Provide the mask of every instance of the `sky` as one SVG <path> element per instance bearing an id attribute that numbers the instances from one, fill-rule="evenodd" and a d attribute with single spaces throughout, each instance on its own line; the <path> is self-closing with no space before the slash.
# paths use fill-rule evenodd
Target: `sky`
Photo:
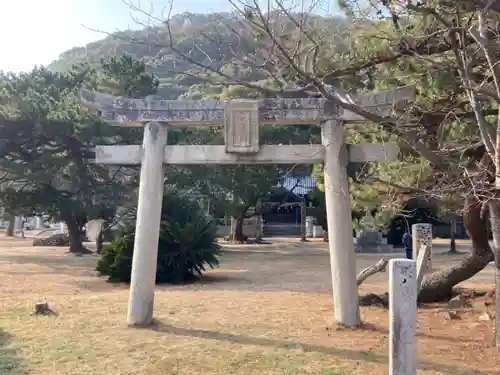
<path id="1" fill-rule="evenodd" d="M 20 72 L 32 69 L 36 65 L 46 65 L 58 58 L 60 54 L 73 47 L 82 46 L 107 36 L 103 33 L 94 30 L 100 30 L 106 32 L 129 29 L 136 29 L 141 27 L 137 19 L 144 23 L 147 19 L 145 15 L 130 8 L 126 3 L 131 3 L 141 9 L 149 11 L 159 18 L 165 18 L 169 1 L 165 0 L 13 0 L 0 0 L 0 71 Z M 187 12 L 197 13 L 231 11 L 231 6 L 228 0 L 174 0 L 172 8 L 172 14 Z"/>

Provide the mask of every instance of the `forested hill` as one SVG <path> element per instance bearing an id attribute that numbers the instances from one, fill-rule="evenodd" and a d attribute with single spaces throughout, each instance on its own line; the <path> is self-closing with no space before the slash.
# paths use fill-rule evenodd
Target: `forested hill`
<path id="1" fill-rule="evenodd" d="M 116 32 L 96 42 L 91 43 L 84 47 L 76 47 L 61 54 L 60 58 L 52 63 L 49 68 L 55 71 L 66 71 L 75 63 L 88 63 L 97 67 L 101 60 L 114 56 L 128 55 L 137 59 L 144 59 L 147 65 L 159 76 L 161 84 L 159 94 L 175 100 L 181 96 L 194 99 L 220 96 L 223 89 L 214 85 L 207 85 L 195 76 L 199 68 L 173 55 L 168 48 L 170 34 L 176 49 L 189 55 L 194 60 L 208 63 L 213 67 L 219 68 L 228 75 L 244 80 L 257 81 L 268 78 L 258 71 L 249 66 L 243 66 L 234 59 L 234 49 L 237 49 L 239 56 L 249 55 L 266 46 L 245 29 L 244 23 L 229 14 L 222 13 L 210 14 L 195 14 L 187 13 L 172 17 L 168 28 L 165 24 L 155 28 L 145 28 L 141 30 Z M 326 18 L 319 16 L 309 16 L 309 22 L 314 22 L 314 28 L 320 32 L 339 35 L 337 48 L 342 48 L 343 40 L 346 40 L 348 24 L 344 18 Z M 188 71 L 191 75 L 179 74 Z"/>

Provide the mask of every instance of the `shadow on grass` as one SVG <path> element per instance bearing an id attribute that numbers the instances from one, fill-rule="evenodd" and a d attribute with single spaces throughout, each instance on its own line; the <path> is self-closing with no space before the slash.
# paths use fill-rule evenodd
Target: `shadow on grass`
<path id="1" fill-rule="evenodd" d="M 388 364 L 388 355 L 383 355 L 364 350 L 346 349 L 296 342 L 290 342 L 266 338 L 254 337 L 199 329 L 181 328 L 166 324 L 155 319 L 151 327 L 155 331 L 180 336 L 190 337 L 229 342 L 244 345 L 255 345 L 267 347 L 290 349 L 300 349 L 306 352 L 315 352 L 334 356 L 356 361 L 364 361 L 379 364 Z M 498 375 L 498 372 L 488 372 L 480 371 L 462 366 L 457 366 L 440 364 L 427 361 L 419 361 L 418 370 L 435 371 L 457 375 Z"/>
<path id="2" fill-rule="evenodd" d="M 17 355 L 16 350 L 10 347 L 12 336 L 8 333 L 4 331 L 0 327 L 0 375 L 20 375 L 26 373 L 23 368 L 21 358 Z"/>
<path id="3" fill-rule="evenodd" d="M 457 339 L 453 337 L 448 337 L 440 335 L 437 335 L 430 333 L 417 332 L 417 337 L 423 337 L 452 343 L 457 341 Z M 363 329 L 376 332 L 389 337 L 389 331 L 387 328 L 383 327 L 370 323 L 363 323 Z M 462 337 L 460 340 L 465 342 L 476 343 L 483 343 L 484 339 L 480 337 L 471 337 L 466 339 Z"/>

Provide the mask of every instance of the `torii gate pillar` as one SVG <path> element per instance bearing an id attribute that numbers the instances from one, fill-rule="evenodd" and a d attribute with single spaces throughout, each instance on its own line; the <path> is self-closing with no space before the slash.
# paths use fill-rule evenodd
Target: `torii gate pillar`
<path id="1" fill-rule="evenodd" d="M 356 262 L 353 239 L 352 235 L 353 231 L 351 214 L 350 197 L 347 171 L 348 153 L 344 143 L 344 125 L 342 121 L 331 120 L 325 122 L 322 126 L 322 143 L 325 148 L 324 161 L 324 181 L 330 260 L 335 314 L 336 319 L 340 324 L 351 327 L 358 326 L 360 322 L 360 313 L 357 295 Z"/>
<path id="2" fill-rule="evenodd" d="M 135 237 L 130 288 L 127 323 L 132 326 L 141 326 L 150 324 L 153 317 L 153 311 L 159 234 L 163 194 L 164 173 L 163 164 L 168 128 L 163 124 L 156 122 L 150 122 L 145 125 L 142 152 L 142 158 L 139 187 Z"/>

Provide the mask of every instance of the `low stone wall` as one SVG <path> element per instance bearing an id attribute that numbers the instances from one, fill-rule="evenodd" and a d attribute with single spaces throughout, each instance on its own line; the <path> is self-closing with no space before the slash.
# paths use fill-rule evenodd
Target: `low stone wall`
<path id="1" fill-rule="evenodd" d="M 52 247 L 59 246 L 69 246 L 69 238 L 67 234 L 60 233 L 56 233 L 48 237 L 38 237 L 33 239 L 33 246 L 48 246 Z"/>
<path id="2" fill-rule="evenodd" d="M 244 224 L 243 227 L 243 233 L 247 236 L 252 238 L 256 237 L 256 236 L 258 232 L 258 228 L 256 224 Z M 220 237 L 225 237 L 230 235 L 231 230 L 231 226 L 227 225 L 229 226 L 218 226 L 217 231 L 217 236 Z"/>

